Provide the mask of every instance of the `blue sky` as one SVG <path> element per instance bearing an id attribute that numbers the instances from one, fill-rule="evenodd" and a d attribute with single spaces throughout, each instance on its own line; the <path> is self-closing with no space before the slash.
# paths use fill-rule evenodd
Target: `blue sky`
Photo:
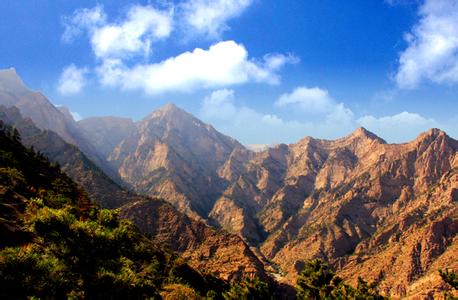
<path id="1" fill-rule="evenodd" d="M 391 142 L 401 142 L 409 140 L 430 127 L 439 127 L 458 138 L 458 0 L 351 0 L 263 0 L 103 1 L 26 1 L 6 0 L 0 2 L 0 33 L 2 40 L 0 51 L 0 68 L 14 67 L 30 88 L 43 91 L 54 104 L 64 105 L 83 117 L 106 115 L 126 116 L 138 120 L 165 103 L 172 102 L 246 144 L 294 142 L 306 135 L 322 138 L 337 138 L 363 126 Z"/>

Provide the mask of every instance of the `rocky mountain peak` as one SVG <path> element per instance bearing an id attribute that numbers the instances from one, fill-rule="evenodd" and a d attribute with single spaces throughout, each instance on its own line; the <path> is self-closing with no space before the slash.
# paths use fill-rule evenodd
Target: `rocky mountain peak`
<path id="1" fill-rule="evenodd" d="M 175 118 L 179 117 L 182 118 L 186 118 L 193 117 L 193 116 L 177 106 L 172 103 L 168 103 L 163 106 L 157 109 L 150 114 L 144 119 L 165 118 Z"/>
<path id="2" fill-rule="evenodd" d="M 7 69 L 0 69 L 0 90 L 1 90 L 17 95 L 21 95 L 26 93 L 29 92 L 29 91 L 25 85 L 22 80 L 17 74 L 15 69 L 14 68 L 11 68 Z"/>
<path id="3" fill-rule="evenodd" d="M 442 137 L 444 137 L 448 135 L 443 131 L 437 128 L 432 128 L 427 131 L 420 134 L 415 140 L 415 141 L 432 140 Z"/>
<path id="4" fill-rule="evenodd" d="M 383 143 L 387 143 L 386 142 L 375 134 L 369 131 L 363 127 L 358 127 L 353 133 L 348 136 L 347 135 L 347 139 L 357 139 L 372 140 L 376 140 Z"/>

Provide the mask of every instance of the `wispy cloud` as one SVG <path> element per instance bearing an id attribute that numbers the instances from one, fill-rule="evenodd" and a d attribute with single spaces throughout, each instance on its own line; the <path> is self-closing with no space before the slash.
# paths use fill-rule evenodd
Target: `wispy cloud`
<path id="1" fill-rule="evenodd" d="M 298 120 L 290 119 L 287 120 L 274 113 L 261 113 L 254 109 L 244 105 L 237 105 L 234 90 L 222 89 L 213 92 L 203 100 L 200 112 L 201 117 L 205 120 L 213 123 L 216 127 L 224 132 L 235 136 L 243 142 L 249 143 L 272 144 L 280 142 L 295 142 L 306 135 L 319 136 L 326 138 L 337 138 L 350 132 L 355 128 L 352 111 L 348 110 L 342 113 L 338 103 L 335 109 L 326 113 L 318 115 L 312 120 L 309 118 L 302 118 Z"/>
<path id="2" fill-rule="evenodd" d="M 65 67 L 61 74 L 57 88 L 59 93 L 65 96 L 77 94 L 81 91 L 85 84 L 85 75 L 88 71 L 87 68 L 78 68 L 73 64 Z"/>
<path id="3" fill-rule="evenodd" d="M 181 14 L 182 18 L 181 22 L 194 34 L 204 35 L 211 38 L 219 38 L 222 33 L 230 27 L 226 24 L 229 20 L 240 15 L 252 4 L 253 0 L 195 0 L 193 1 L 186 1 L 181 6 Z"/>
<path id="4" fill-rule="evenodd" d="M 438 83 L 454 84 L 458 83 L 458 2 L 455 0 L 426 0 L 419 10 L 420 19 L 411 32 L 405 35 L 405 39 L 408 45 L 407 49 L 402 52 L 399 59 L 399 68 L 394 78 L 399 87 L 409 89 L 416 88 L 423 80 L 427 80 Z"/>

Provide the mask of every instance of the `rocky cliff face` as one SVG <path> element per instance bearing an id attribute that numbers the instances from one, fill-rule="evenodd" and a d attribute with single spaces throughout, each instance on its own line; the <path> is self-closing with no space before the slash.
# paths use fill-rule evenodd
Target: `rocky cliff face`
<path id="1" fill-rule="evenodd" d="M 220 278 L 231 281 L 246 278 L 259 278 L 265 281 L 271 281 L 264 268 L 263 264 L 240 237 L 222 230 L 217 230 L 176 211 L 174 207 L 167 202 L 155 199 L 139 199 L 127 204 L 121 208 L 122 216 L 131 220 L 156 243 L 161 247 L 166 247 L 177 252 L 193 267 L 205 273 L 215 274 Z"/>
<path id="2" fill-rule="evenodd" d="M 237 235 L 229 233 L 223 230 L 216 230 L 199 221 L 194 220 L 179 212 L 169 203 L 162 200 L 143 197 L 127 191 L 115 183 L 99 169 L 76 147 L 64 141 L 58 134 L 48 130 L 43 131 L 36 127 L 30 118 L 24 119 L 16 107 L 7 108 L 0 105 L 0 121 L 15 127 L 21 135 L 21 142 L 26 146 L 31 147 L 47 156 L 51 161 L 59 163 L 62 169 L 83 188 L 95 202 L 104 208 L 121 208 L 122 216 L 130 219 L 139 226 L 141 230 L 147 234 L 158 247 L 165 248 L 178 252 L 186 260 L 201 271 L 214 274 L 225 280 L 237 280 L 243 278 L 257 277 L 267 281 L 271 280 L 264 269 L 264 266 L 243 240 Z"/>
<path id="3" fill-rule="evenodd" d="M 320 140 L 307 137 L 295 144 L 274 146 L 260 152 L 252 152 L 231 139 L 219 134 L 212 128 L 174 106 L 169 105 L 153 113 L 138 124 L 136 133 L 124 139 L 109 156 L 109 160 L 117 167 L 122 178 L 131 184 L 137 192 L 162 197 L 191 217 L 207 221 L 239 235 L 252 246 L 258 246 L 262 254 L 286 274 L 284 280 L 293 283 L 305 260 L 318 257 L 329 261 L 343 277 L 355 281 L 358 273 L 378 282 L 385 293 L 397 296 L 413 295 L 421 290 L 414 285 L 436 271 L 438 267 L 453 267 L 452 263 L 445 258 L 456 237 L 456 196 L 457 154 L 458 142 L 436 128 L 420 135 L 415 141 L 403 144 L 388 144 L 382 139 L 361 127 L 349 136 L 334 141 Z M 440 285 L 440 280 L 433 280 L 420 286 L 429 286 L 431 292 Z"/>
<path id="4" fill-rule="evenodd" d="M 154 112 L 138 123 L 136 132 L 122 141 L 108 157 L 108 161 L 119 170 L 119 175 L 139 193 L 166 199 L 182 211 L 196 218 L 206 218 L 215 200 L 226 184 L 218 175 L 217 171 L 226 161 L 234 149 L 243 148 L 238 142 L 217 132 L 214 128 L 171 104 Z"/>

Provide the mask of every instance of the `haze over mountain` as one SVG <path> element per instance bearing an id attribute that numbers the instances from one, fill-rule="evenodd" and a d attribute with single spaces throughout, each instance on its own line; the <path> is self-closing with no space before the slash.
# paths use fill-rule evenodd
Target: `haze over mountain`
<path id="1" fill-rule="evenodd" d="M 111 170 L 108 165 L 91 143 L 87 140 L 82 132 L 78 127 L 72 116 L 68 113 L 68 109 L 54 106 L 41 92 L 32 91 L 26 87 L 13 68 L 0 70 L 0 104 L 7 107 L 14 106 L 18 108 L 23 116 L 31 118 L 36 126 L 41 129 L 49 129 L 56 133 L 67 142 L 76 146 L 90 159 L 99 167 L 116 181 L 120 182 L 117 177 L 116 173 Z"/>
<path id="2" fill-rule="evenodd" d="M 381 138 L 363 128 L 337 140 L 323 140 L 306 137 L 294 144 L 280 144 L 258 152 L 251 151 L 233 139 L 224 135 L 173 104 L 169 104 L 153 112 L 139 122 L 113 117 L 97 117 L 77 122 L 48 102 L 44 96 L 33 97 L 11 70 L 4 73 L 0 102 L 7 106 L 17 106 L 21 114 L 31 119 L 23 120 L 14 109 L 1 109 L 12 116 L 9 120 L 28 136 L 53 136 L 52 132 L 45 134 L 33 127 L 36 119 L 39 128 L 55 130 L 56 137 L 30 143 L 57 160 L 61 152 L 71 151 L 70 158 L 81 157 L 77 162 L 69 161 L 68 172 L 72 177 L 72 166 L 81 166 L 73 172 L 74 179 L 83 185 L 91 186 L 80 173 L 91 171 L 91 163 L 82 164 L 86 155 L 90 160 L 94 154 L 105 169 L 114 171 L 112 176 L 131 189 L 131 195 L 98 170 L 86 174 L 102 179 L 108 192 L 116 190 L 127 195 L 126 201 L 106 198 L 100 203 L 107 207 L 121 207 L 122 214 L 133 221 L 159 243 L 167 244 L 190 261 L 192 266 L 218 272 L 226 279 L 237 278 L 241 274 L 265 276 L 268 268 L 282 282 L 293 284 L 307 259 L 320 258 L 329 262 L 344 279 L 356 281 L 359 275 L 376 282 L 385 293 L 394 297 L 415 296 L 436 296 L 444 287 L 436 270 L 442 268 L 458 269 L 456 257 L 458 224 L 458 142 L 439 129 L 431 129 L 410 142 L 402 144 L 388 144 Z M 60 134 L 68 135 L 69 143 L 88 147 L 73 148 L 61 141 Z M 231 234 L 209 227 L 201 222 L 226 230 Z M 234 261 L 223 261 L 221 257 L 232 257 Z M 162 198 L 172 205 L 151 198 Z"/>

